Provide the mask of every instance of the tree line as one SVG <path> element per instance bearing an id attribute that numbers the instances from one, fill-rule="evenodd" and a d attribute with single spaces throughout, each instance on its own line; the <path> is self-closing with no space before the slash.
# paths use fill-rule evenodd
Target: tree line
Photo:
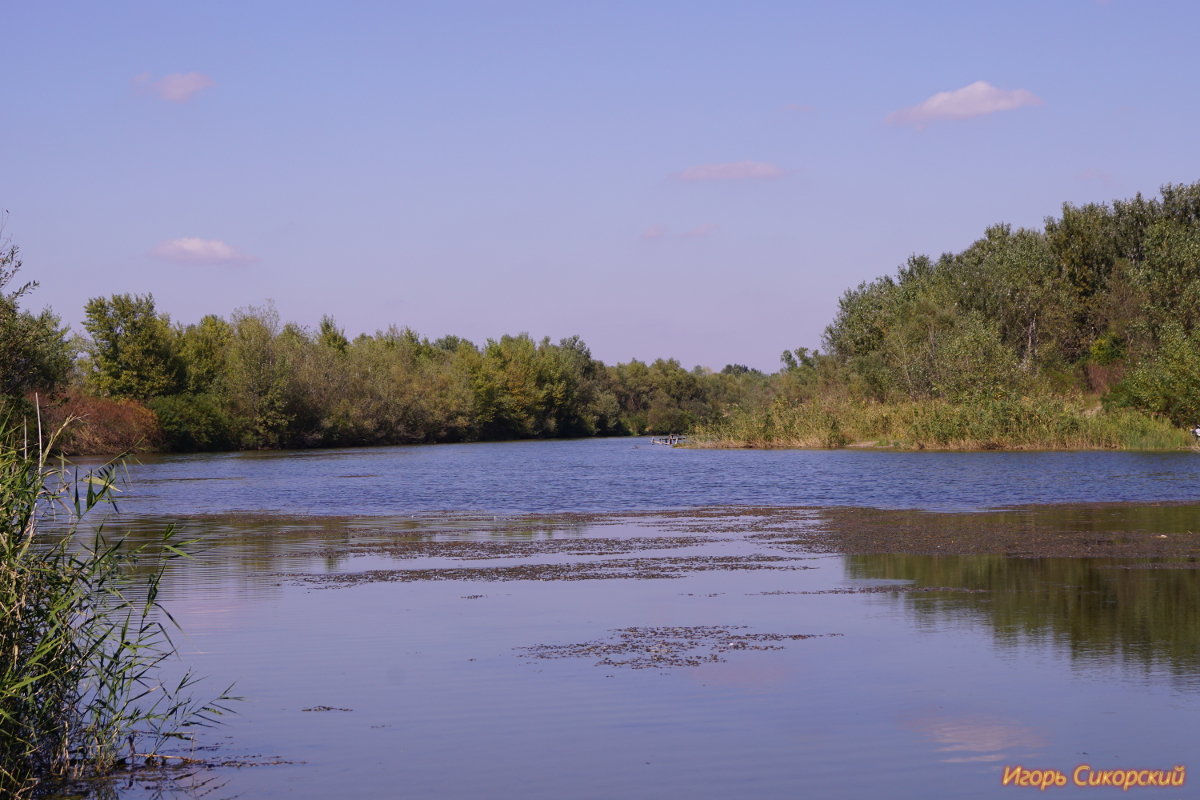
<path id="1" fill-rule="evenodd" d="M 996 393 L 1088 392 L 1101 396 L 1107 404 L 1160 413 L 1179 424 L 1200 421 L 1200 185 L 1164 185 L 1159 198 L 1135 198 L 1110 204 L 1064 205 L 1061 217 L 1047 219 L 1042 231 L 995 225 L 962 253 L 911 257 L 894 276 L 885 276 L 844 293 L 824 342 L 843 382 L 865 396 L 883 400 L 898 397 L 967 401 Z"/>
<path id="2" fill-rule="evenodd" d="M 1039 230 L 995 224 L 963 252 L 912 256 L 895 272 L 846 291 L 817 351 L 789 349 L 773 375 L 733 364 L 721 370 L 686 369 L 673 359 L 605 365 L 576 336 L 554 342 L 520 333 L 477 344 L 452 335 L 431 341 L 408 328 L 394 327 L 349 339 L 330 316 L 313 329 L 282 322 L 273 307 L 248 308 L 182 325 L 157 309 L 152 296 L 120 294 L 87 302 L 83 336 L 72 336 L 49 310 L 36 314 L 20 309 L 34 284 L 16 285 L 20 253 L 10 243 L 0 253 L 0 395 L 15 408 L 36 391 L 53 398 L 51 414 L 84 416 L 73 445 L 82 451 L 131 446 L 138 440 L 175 450 L 337 446 L 699 431 L 713 441 L 735 444 L 812 443 L 831 447 L 876 434 L 912 444 L 927 427 L 934 442 L 1011 442 L 1040 424 L 1055 447 L 1087 442 L 1097 413 L 1133 425 L 1144 440 L 1152 420 L 1179 426 L 1200 422 L 1200 184 L 1163 186 L 1159 196 L 1064 207 Z M 987 428 L 966 436 L 950 418 Z M 912 420 L 897 437 L 898 408 Z M 1110 425 L 1098 446 L 1117 441 Z"/>
<path id="3" fill-rule="evenodd" d="M 21 264 L 16 247 L 8 246 L 0 270 L 0 358 L 7 406 L 27 410 L 30 394 L 38 391 L 51 423 L 69 416 L 81 418 L 66 446 L 86 453 L 140 446 L 180 451 L 315 447 L 680 432 L 715 417 L 730 398 L 749 395 L 767 376 L 740 366 L 724 370 L 686 369 L 674 358 L 606 365 L 593 357 L 583 339 L 537 340 L 527 334 L 505 335 L 479 345 L 454 335 L 431 340 L 408 328 L 394 327 L 349 339 L 333 318 L 325 316 L 315 330 L 282 321 L 272 306 L 244 308 L 226 317 L 211 314 L 192 324 L 179 324 L 157 309 L 153 296 L 121 294 L 91 299 L 85 306 L 84 336 L 72 336 L 49 310 L 36 315 L 20 310 L 19 303 L 35 284 L 7 290 Z"/>
<path id="4" fill-rule="evenodd" d="M 775 403 L 731 414 L 703 430 L 710 439 L 726 444 L 772 442 L 843 444 L 859 438 L 891 438 L 907 446 L 1177 446 L 1188 441 L 1175 428 L 1200 424 L 1200 184 L 1163 186 L 1159 197 L 1063 206 L 1061 216 L 1047 218 L 1041 230 L 994 225 L 964 251 L 937 256 L 913 255 L 895 272 L 846 290 L 823 337 L 824 353 L 788 352 Z"/>

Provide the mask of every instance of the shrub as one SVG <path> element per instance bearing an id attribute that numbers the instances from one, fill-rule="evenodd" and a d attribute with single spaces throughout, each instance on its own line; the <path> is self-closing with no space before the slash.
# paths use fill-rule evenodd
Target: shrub
<path id="1" fill-rule="evenodd" d="M 156 416 L 161 430 L 163 443 L 169 450 L 187 452 L 229 449 L 234 447 L 237 439 L 232 420 L 212 395 L 190 394 L 161 397 L 149 401 L 149 406 Z"/>
<path id="2" fill-rule="evenodd" d="M 128 453 L 155 449 L 162 443 L 162 431 L 157 417 L 153 411 L 137 401 L 102 398 L 71 391 L 58 403 L 47 410 L 47 421 L 52 429 L 62 431 L 57 442 L 62 451 L 77 455 Z"/>
<path id="3" fill-rule="evenodd" d="M 1164 327 L 1160 347 L 1151 357 L 1139 363 L 1106 399 L 1110 406 L 1124 406 L 1161 415 L 1179 425 L 1200 425 L 1200 331 L 1186 333 L 1180 324 L 1171 323 Z"/>

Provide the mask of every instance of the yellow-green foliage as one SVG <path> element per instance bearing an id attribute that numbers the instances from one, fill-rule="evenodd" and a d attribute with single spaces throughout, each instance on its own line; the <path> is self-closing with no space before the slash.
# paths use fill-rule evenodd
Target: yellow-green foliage
<path id="1" fill-rule="evenodd" d="M 1190 445 L 1189 435 L 1163 419 L 1127 409 L 1103 410 L 1085 400 L 1048 396 L 1006 396 L 977 398 L 970 402 L 935 400 L 882 403 L 873 401 L 821 398 L 794 404 L 778 401 L 762 411 L 735 411 L 720 421 L 694 430 L 691 443 L 700 447 L 770 447 L 833 448 L 851 445 L 956 450 L 1006 449 L 1178 449 Z"/>

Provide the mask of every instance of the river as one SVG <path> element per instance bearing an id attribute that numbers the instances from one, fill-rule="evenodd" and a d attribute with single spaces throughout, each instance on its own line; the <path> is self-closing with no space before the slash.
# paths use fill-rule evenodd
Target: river
<path id="1" fill-rule="evenodd" d="M 1080 525 L 1077 515 L 1055 517 L 1056 504 L 1141 503 L 1139 514 L 1089 516 L 1090 530 L 1190 537 L 1200 477 L 1200 456 L 1190 453 L 908 453 L 865 451 L 715 451 L 653 447 L 644 438 L 150 457 L 128 467 L 112 528 L 147 536 L 171 521 L 200 542 L 198 554 L 169 575 L 163 601 L 180 623 L 179 651 L 213 691 L 237 681 L 238 714 L 199 737 L 202 758 L 231 765 L 197 772 L 172 787 L 139 778 L 113 787 L 118 796 L 313 798 L 335 797 L 712 798 L 1004 797 L 1019 789 L 1001 784 L 1017 765 L 1061 771 L 1071 796 L 1111 795 L 1113 788 L 1079 789 L 1071 780 L 1113 769 L 1200 769 L 1192 737 L 1200 704 L 1200 571 L 1187 559 L 1019 558 L 994 555 L 838 554 L 795 540 L 822 523 L 822 507 L 867 507 L 979 514 L 996 507 L 1045 503 L 1044 525 Z M 1180 790 L 1139 790 L 1152 796 L 1177 797 Z"/>

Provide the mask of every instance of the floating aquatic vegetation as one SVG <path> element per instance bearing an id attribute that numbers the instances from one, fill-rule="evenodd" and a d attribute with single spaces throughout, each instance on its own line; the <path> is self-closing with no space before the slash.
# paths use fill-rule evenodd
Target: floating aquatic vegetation
<path id="1" fill-rule="evenodd" d="M 785 642 L 798 641 L 842 634 L 792 634 L 747 632 L 748 626 L 699 626 L 669 627 L 632 627 L 612 630 L 608 639 L 568 644 L 543 644 L 516 649 L 523 655 L 544 659 L 573 658 L 597 658 L 596 666 L 619 666 L 637 669 L 699 666 L 703 664 L 723 662 L 729 652 L 783 650 Z"/>

